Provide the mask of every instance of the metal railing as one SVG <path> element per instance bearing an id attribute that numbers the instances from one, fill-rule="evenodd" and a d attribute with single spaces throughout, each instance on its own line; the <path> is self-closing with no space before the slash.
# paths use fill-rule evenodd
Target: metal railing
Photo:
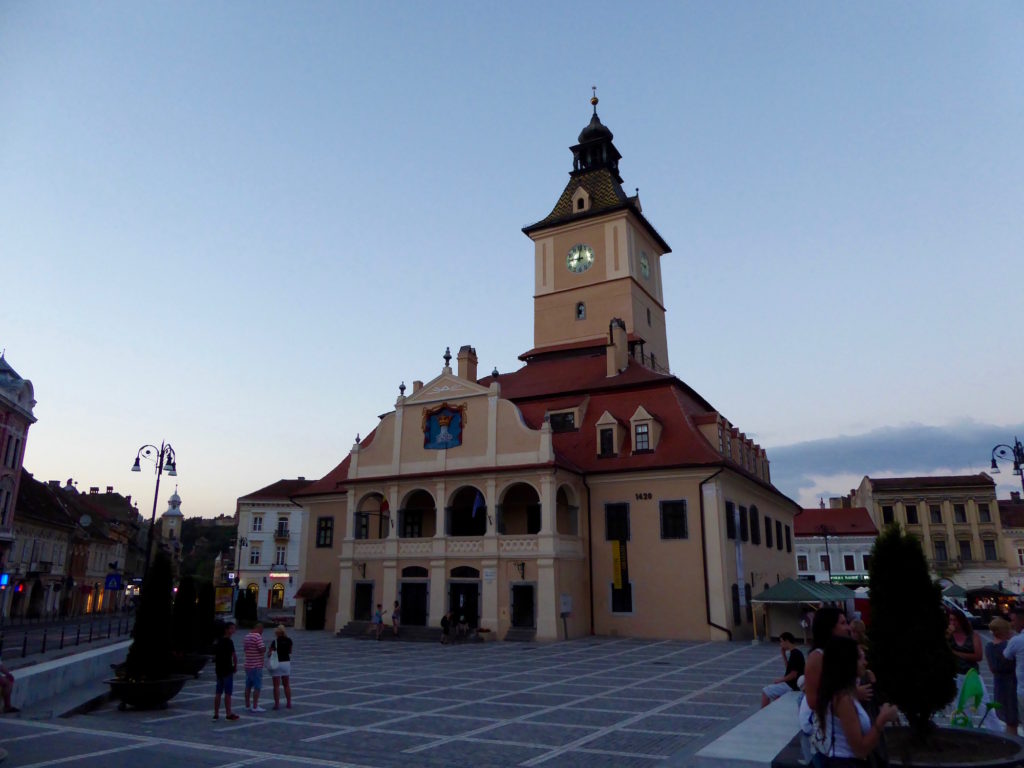
<path id="1" fill-rule="evenodd" d="M 16 626 L 6 623 L 0 633 L 0 659 L 24 658 L 29 655 L 46 653 L 91 643 L 131 635 L 135 615 L 123 614 L 96 614 L 86 618 L 81 616 L 78 620 L 52 622 L 45 626 L 28 623 Z"/>

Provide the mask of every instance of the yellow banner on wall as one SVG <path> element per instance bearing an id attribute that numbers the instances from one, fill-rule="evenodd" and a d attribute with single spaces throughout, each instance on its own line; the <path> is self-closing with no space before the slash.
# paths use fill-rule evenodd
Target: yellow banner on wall
<path id="1" fill-rule="evenodd" d="M 612 542 L 612 550 L 613 585 L 616 590 L 623 588 L 622 587 L 621 549 L 624 544 L 617 540 Z"/>

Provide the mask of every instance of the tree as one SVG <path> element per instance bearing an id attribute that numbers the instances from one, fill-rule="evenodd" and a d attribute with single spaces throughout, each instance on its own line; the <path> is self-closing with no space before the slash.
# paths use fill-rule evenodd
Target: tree
<path id="1" fill-rule="evenodd" d="M 172 672 L 172 592 L 173 584 L 171 563 L 166 553 L 158 551 L 144 580 L 133 632 L 134 639 L 127 657 L 125 671 L 127 679 L 135 681 L 164 679 Z"/>
<path id="2" fill-rule="evenodd" d="M 926 741 L 933 728 L 931 717 L 946 706 L 956 695 L 956 662 L 946 637 L 947 619 L 938 585 L 932 581 L 920 540 L 902 531 L 898 525 L 889 525 L 874 543 L 869 571 L 871 622 L 869 633 L 869 662 L 877 678 L 882 699 L 895 704 L 907 718 L 915 742 L 920 744 Z"/>
<path id="3" fill-rule="evenodd" d="M 215 608 L 215 587 L 208 581 L 201 581 L 198 588 L 198 619 L 197 623 L 199 632 L 198 649 L 204 653 L 209 652 L 218 636 L 217 632 Z"/>
<path id="4" fill-rule="evenodd" d="M 258 619 L 258 614 L 255 594 L 246 590 L 242 590 L 238 595 L 235 608 L 235 614 L 238 625 L 242 627 L 250 627 L 255 624 Z"/>

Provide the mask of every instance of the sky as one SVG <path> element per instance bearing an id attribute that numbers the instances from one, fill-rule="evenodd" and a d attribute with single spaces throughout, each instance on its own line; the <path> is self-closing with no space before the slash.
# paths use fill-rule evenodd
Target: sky
<path id="1" fill-rule="evenodd" d="M 445 347 L 475 346 L 482 371 L 512 371 L 532 342 L 533 247 L 520 228 L 548 215 L 566 182 L 576 136 L 590 119 L 591 86 L 597 86 L 600 119 L 614 131 L 625 190 L 638 188 L 645 214 L 674 250 L 662 260 L 672 370 L 768 450 L 776 485 L 802 504 L 850 490 L 861 477 L 987 470 L 993 445 L 1023 434 L 1020 337 L 1024 143 L 1024 6 L 1018 3 L 581 3 L 111 2 L 0 4 L 0 343 L 11 366 L 34 383 L 37 402 L 24 465 L 41 480 L 74 478 L 80 488 L 111 485 L 151 509 L 154 477 L 128 471 L 141 444 L 171 442 L 177 454 L 178 478 L 163 480 L 158 512 L 177 481 L 185 515 L 233 514 L 237 498 L 284 477 L 322 477 L 393 407 L 400 383 L 439 375 Z M 1004 464 L 999 496 L 1019 485 Z"/>

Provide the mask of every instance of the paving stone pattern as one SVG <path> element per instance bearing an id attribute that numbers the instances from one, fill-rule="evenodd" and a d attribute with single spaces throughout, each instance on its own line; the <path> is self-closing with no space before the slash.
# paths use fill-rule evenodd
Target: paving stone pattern
<path id="1" fill-rule="evenodd" d="M 209 667 L 161 712 L 119 712 L 114 704 L 67 719 L 36 721 L 8 717 L 0 719 L 0 746 L 10 753 L 3 766 L 125 767 L 307 765 L 372 768 L 411 767 L 583 766 L 587 768 L 687 765 L 687 757 L 757 709 L 760 688 L 783 673 L 777 646 L 740 643 L 695 643 L 607 638 L 590 638 L 552 644 L 487 643 L 452 646 L 340 639 L 324 633 L 294 632 L 293 708 L 256 714 L 244 712 L 244 675 L 236 674 L 234 704 L 242 719 L 212 721 L 213 677 Z M 271 682 L 265 674 L 261 706 L 273 707 Z"/>

